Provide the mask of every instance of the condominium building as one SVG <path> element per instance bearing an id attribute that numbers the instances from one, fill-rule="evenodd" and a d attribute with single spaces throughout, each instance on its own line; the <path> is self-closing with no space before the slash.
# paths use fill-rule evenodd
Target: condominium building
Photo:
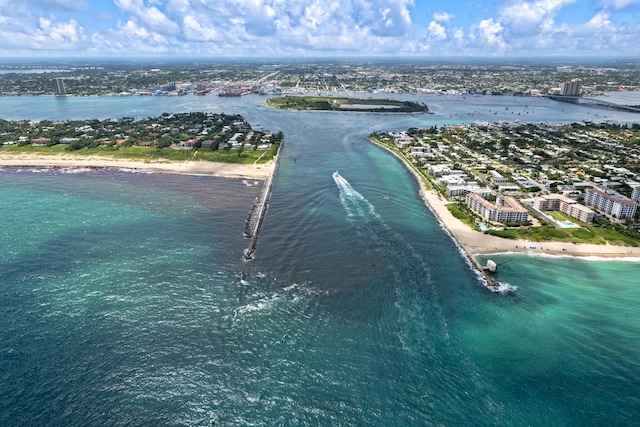
<path id="1" fill-rule="evenodd" d="M 595 216 L 595 212 L 591 209 L 581 204 L 577 203 L 568 204 L 561 207 L 561 211 L 576 219 L 585 223 L 589 223 L 593 222 Z"/>
<path id="2" fill-rule="evenodd" d="M 63 78 L 53 78 L 52 80 L 54 89 L 54 93 L 58 96 L 66 94 L 65 89 L 64 82 Z"/>
<path id="3" fill-rule="evenodd" d="M 640 202 L 640 185 L 635 185 L 631 187 L 633 188 L 631 198 L 636 201 Z"/>
<path id="4" fill-rule="evenodd" d="M 488 201 L 477 194 L 471 193 L 466 195 L 466 203 L 471 209 L 482 217 L 489 221 L 505 223 L 515 223 L 526 222 L 528 219 L 528 211 L 513 198 L 506 196 L 498 196 L 495 204 Z"/>
<path id="5" fill-rule="evenodd" d="M 585 189 L 585 203 L 587 206 L 591 206 L 604 213 L 619 218 L 632 218 L 635 216 L 637 207 L 637 202 L 624 196 L 609 188 L 598 186 Z"/>
<path id="6" fill-rule="evenodd" d="M 583 222 L 588 223 L 592 222 L 595 216 L 595 212 L 591 209 L 578 203 L 574 200 L 565 196 L 556 194 L 544 195 L 535 198 L 533 204 L 534 208 L 540 211 L 559 211 L 564 213 Z"/>
<path id="7" fill-rule="evenodd" d="M 572 80 L 564 82 L 561 87 L 560 94 L 563 96 L 579 96 L 581 87 L 581 79 L 572 79 Z"/>

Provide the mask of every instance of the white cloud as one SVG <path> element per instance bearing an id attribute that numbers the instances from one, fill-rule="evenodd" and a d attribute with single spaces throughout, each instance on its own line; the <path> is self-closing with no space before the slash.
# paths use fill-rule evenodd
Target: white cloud
<path id="1" fill-rule="evenodd" d="M 481 21 L 476 25 L 472 26 L 469 38 L 477 44 L 481 49 L 494 48 L 496 47 L 501 50 L 506 50 L 507 45 L 503 38 L 503 33 L 504 29 L 500 22 L 494 21 L 492 17 Z"/>
<path id="2" fill-rule="evenodd" d="M 139 21 L 154 30 L 159 32 L 172 34 L 177 32 L 179 30 L 179 26 L 174 22 L 167 18 L 168 17 L 155 6 L 146 6 L 143 0 L 114 0 L 114 4 L 122 10 L 122 11 L 130 13 Z"/>
<path id="3" fill-rule="evenodd" d="M 584 29 L 591 31 L 600 31 L 604 29 L 609 30 L 613 29 L 613 25 L 609 18 L 609 14 L 604 12 L 599 12 L 589 21 L 584 25 Z"/>
<path id="4" fill-rule="evenodd" d="M 512 3 L 503 8 L 500 13 L 500 19 L 509 30 L 511 34 L 518 35 L 529 36 L 543 30 L 549 30 L 552 26 L 555 15 L 565 6 L 574 2 L 576 0 L 539 0 L 537 1 L 521 1 Z"/>
<path id="5" fill-rule="evenodd" d="M 447 39 L 446 29 L 440 24 L 434 20 L 429 23 L 427 30 L 428 29 L 429 38 L 437 41 L 441 41 Z"/>
<path id="6" fill-rule="evenodd" d="M 74 20 L 64 23 L 58 23 L 44 18 L 40 18 L 39 23 L 39 27 L 33 34 L 32 38 L 34 47 L 49 49 L 56 49 L 76 47 L 78 42 L 84 38 L 84 32 L 82 27 Z"/>
<path id="7" fill-rule="evenodd" d="M 215 41 L 221 38 L 220 32 L 214 27 L 204 25 L 195 17 L 191 15 L 188 15 L 183 18 L 183 29 L 185 37 L 189 40 L 202 41 Z"/>
<path id="8" fill-rule="evenodd" d="M 373 55 L 438 53 L 457 55 L 471 54 L 530 53 L 587 52 L 595 50 L 608 54 L 619 48 L 628 55 L 639 52 L 637 11 L 640 0 L 502 0 L 483 4 L 483 9 L 464 11 L 451 5 L 456 14 L 441 9 L 432 14 L 430 19 L 418 16 L 423 7 L 414 7 L 419 0 L 112 0 L 120 12 L 101 17 L 100 25 L 94 25 L 100 13 L 90 7 L 100 0 L 0 0 L 0 52 L 5 53 L 20 49 L 41 50 L 59 49 L 71 52 L 106 52 L 136 54 L 168 52 L 179 54 L 203 54 L 288 56 L 315 55 L 327 52 L 338 55 Z M 577 24 L 568 7 L 574 3 L 574 7 L 596 7 L 590 21 Z"/>
<path id="9" fill-rule="evenodd" d="M 447 13 L 448 12 L 435 12 L 433 16 L 433 20 L 437 22 L 446 22 L 448 23 L 451 19 L 455 17 L 455 15 Z"/>

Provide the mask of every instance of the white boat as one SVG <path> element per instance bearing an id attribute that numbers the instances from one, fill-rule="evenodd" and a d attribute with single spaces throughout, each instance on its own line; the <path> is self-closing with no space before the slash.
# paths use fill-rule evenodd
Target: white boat
<path id="1" fill-rule="evenodd" d="M 334 179 L 336 179 L 341 176 L 339 175 L 338 171 L 335 171 L 332 176 L 333 176 Z"/>

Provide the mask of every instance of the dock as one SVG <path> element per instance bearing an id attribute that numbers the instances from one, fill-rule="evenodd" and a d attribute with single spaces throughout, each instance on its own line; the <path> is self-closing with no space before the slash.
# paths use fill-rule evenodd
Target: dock
<path id="1" fill-rule="evenodd" d="M 244 252 L 244 256 L 245 260 L 252 260 L 255 252 L 260 231 L 268 205 L 274 181 L 279 165 L 280 152 L 284 144 L 283 140 L 279 147 L 274 160 L 275 164 L 272 174 L 267 179 L 264 185 L 261 195 L 255 199 L 245 224 L 244 232 L 244 236 L 249 239 L 249 243 L 248 247 Z"/>

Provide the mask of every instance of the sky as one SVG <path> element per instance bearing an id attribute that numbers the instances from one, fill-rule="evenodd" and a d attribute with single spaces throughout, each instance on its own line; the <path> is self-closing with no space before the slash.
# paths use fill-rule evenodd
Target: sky
<path id="1" fill-rule="evenodd" d="M 443 57 L 640 57 L 640 0 L 342 0 L 0 0 L 0 57 L 151 57 L 166 56 L 299 58 L 304 57 Z"/>

